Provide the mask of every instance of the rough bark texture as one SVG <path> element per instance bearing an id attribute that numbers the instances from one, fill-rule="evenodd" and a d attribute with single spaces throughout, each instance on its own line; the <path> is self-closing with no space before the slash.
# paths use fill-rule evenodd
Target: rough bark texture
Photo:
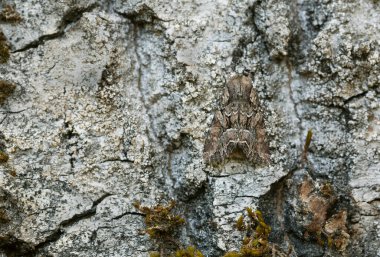
<path id="1" fill-rule="evenodd" d="M 10 50 L 10 57 L 7 63 L 0 64 L 0 79 L 17 87 L 2 99 L 0 114 L 0 151 L 0 256 L 145 256 L 156 247 L 141 231 L 145 228 L 143 218 L 133 206 L 135 199 L 146 205 L 154 205 L 161 199 L 175 199 L 187 222 L 181 234 L 181 241 L 198 247 L 205 256 L 216 257 L 240 247 L 241 235 L 234 228 L 235 221 L 247 206 L 261 210 L 265 219 L 273 229 L 269 239 L 286 251 L 291 250 L 290 256 L 380 256 L 380 22 L 380 2 L 375 0 L 159 0 L 102 1 L 88 0 L 16 0 L 0 2 L 1 9 L 10 3 L 23 19 L 17 23 L 0 21 L 0 26 Z M 239 160 L 231 160 L 216 167 L 207 165 L 202 156 L 205 138 L 212 121 L 214 112 L 220 108 L 225 83 L 234 74 L 240 74 L 246 69 L 250 70 L 262 109 L 270 155 L 269 165 Z M 306 158 L 300 161 L 308 129 L 314 133 Z"/>

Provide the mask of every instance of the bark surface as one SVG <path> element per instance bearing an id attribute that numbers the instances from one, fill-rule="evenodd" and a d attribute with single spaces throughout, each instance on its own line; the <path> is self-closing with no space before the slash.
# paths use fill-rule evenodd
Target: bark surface
<path id="1" fill-rule="evenodd" d="M 246 207 L 260 210 L 265 220 L 272 228 L 269 240 L 291 256 L 360 256 L 371 257 L 380 256 L 380 4 L 377 0 L 164 0 L 103 0 L 28 0 L 4 1 L 0 2 L 0 10 L 7 10 L 0 16 L 1 54 L 0 75 L 1 85 L 12 85 L 0 88 L 0 256 L 146 256 L 157 247 L 144 232 L 144 218 L 132 204 L 138 199 L 144 206 L 155 205 L 162 199 L 174 199 L 187 221 L 179 237 L 185 245 L 195 245 L 205 256 L 218 257 L 241 246 L 241 235 L 233 225 Z M 232 159 L 216 166 L 209 165 L 203 158 L 204 143 L 215 112 L 222 107 L 221 98 L 227 81 L 236 74 L 242 74 L 248 69 L 260 104 L 270 159 L 268 163 Z M 313 134 L 310 147 L 304 147 L 309 129 Z"/>

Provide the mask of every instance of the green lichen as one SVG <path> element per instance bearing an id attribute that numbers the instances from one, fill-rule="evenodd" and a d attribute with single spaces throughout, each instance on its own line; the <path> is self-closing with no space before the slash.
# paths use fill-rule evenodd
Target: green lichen
<path id="1" fill-rule="evenodd" d="M 4 63 L 8 62 L 8 61 L 10 57 L 10 51 L 9 46 L 7 42 L 7 40 L 5 36 L 1 30 L 0 32 L 0 63 Z"/>
<path id="2" fill-rule="evenodd" d="M 4 103 L 7 98 L 13 93 L 16 87 L 15 85 L 9 82 L 2 80 L 0 80 L 0 105 Z"/>

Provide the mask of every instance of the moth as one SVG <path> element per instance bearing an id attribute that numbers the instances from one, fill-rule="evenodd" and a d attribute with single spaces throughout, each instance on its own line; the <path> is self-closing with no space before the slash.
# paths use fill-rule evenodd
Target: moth
<path id="1" fill-rule="evenodd" d="M 227 83 L 223 94 L 221 98 L 221 108 L 215 112 L 211 126 L 206 137 L 203 156 L 206 163 L 211 164 L 217 164 L 221 163 L 226 159 L 248 160 L 257 163 L 268 163 L 269 157 L 262 111 L 260 107 L 257 91 L 253 87 L 251 77 L 246 75 L 234 75 Z"/>

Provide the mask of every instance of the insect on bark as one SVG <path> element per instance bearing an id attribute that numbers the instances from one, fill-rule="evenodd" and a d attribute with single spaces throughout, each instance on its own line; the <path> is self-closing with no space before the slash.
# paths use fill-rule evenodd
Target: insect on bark
<path id="1" fill-rule="evenodd" d="M 269 156 L 264 126 L 263 115 L 260 106 L 257 93 L 252 84 L 252 80 L 250 76 L 242 75 L 234 75 L 227 83 L 221 99 L 221 108 L 215 112 L 211 127 L 206 137 L 204 148 L 204 159 L 207 164 L 217 164 L 221 163 L 226 159 L 248 160 L 257 163 L 267 163 L 269 160 Z"/>

